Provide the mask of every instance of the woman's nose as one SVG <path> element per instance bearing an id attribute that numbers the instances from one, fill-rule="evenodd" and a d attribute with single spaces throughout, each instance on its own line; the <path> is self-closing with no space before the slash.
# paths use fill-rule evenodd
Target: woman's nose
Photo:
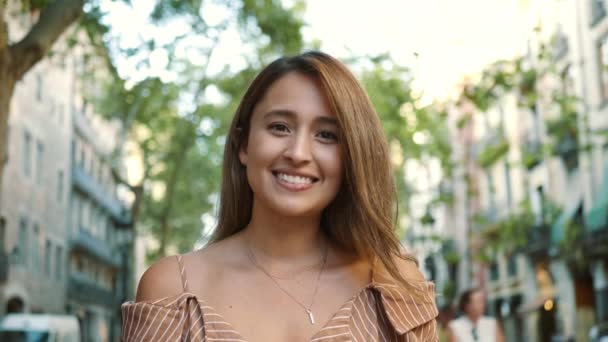
<path id="1" fill-rule="evenodd" d="M 299 163 L 306 162 L 311 160 L 311 140 L 307 133 L 302 132 L 294 135 L 286 149 L 284 155 L 295 163 Z"/>

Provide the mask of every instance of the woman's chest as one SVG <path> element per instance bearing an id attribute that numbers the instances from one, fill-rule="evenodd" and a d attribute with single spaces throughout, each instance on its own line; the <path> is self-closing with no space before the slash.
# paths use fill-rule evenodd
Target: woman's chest
<path id="1" fill-rule="evenodd" d="M 347 335 L 352 317 L 354 300 L 353 295 L 336 293 L 332 291 L 319 289 L 314 300 L 307 302 L 298 298 L 292 298 L 281 290 L 275 291 L 271 288 L 252 288 L 238 292 L 219 292 L 209 297 L 207 311 L 210 317 L 205 317 L 207 322 L 212 318 L 223 321 L 226 329 L 207 329 L 209 334 L 216 330 L 232 330 L 240 335 L 241 339 L 251 342 L 262 341 L 308 341 L 328 332 L 332 332 L 336 335 Z"/>

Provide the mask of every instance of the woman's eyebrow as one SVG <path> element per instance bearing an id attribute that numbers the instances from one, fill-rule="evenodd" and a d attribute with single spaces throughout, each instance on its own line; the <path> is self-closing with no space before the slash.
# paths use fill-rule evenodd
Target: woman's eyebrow
<path id="1" fill-rule="evenodd" d="M 297 116 L 296 112 L 286 109 L 274 109 L 269 111 L 264 114 L 264 119 L 274 116 L 283 117 L 287 119 L 296 120 Z M 314 121 L 318 123 L 323 124 L 338 125 L 336 118 L 328 115 L 320 115 L 315 117 Z"/>
<path id="2" fill-rule="evenodd" d="M 293 119 L 296 117 L 296 113 L 290 110 L 284 109 L 274 109 L 269 111 L 264 114 L 264 119 L 265 119 L 272 116 L 286 117 L 285 118 Z"/>
<path id="3" fill-rule="evenodd" d="M 337 119 L 334 117 L 328 116 L 322 115 L 324 116 L 319 116 L 314 120 L 322 124 L 328 124 L 337 126 L 338 124 Z"/>

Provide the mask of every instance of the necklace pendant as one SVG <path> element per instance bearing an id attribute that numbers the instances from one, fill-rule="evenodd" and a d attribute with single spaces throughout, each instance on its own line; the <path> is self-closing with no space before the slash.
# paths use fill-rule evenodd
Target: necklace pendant
<path id="1" fill-rule="evenodd" d="M 312 312 L 313 311 L 307 310 L 306 311 L 309 317 L 310 322 L 313 326 L 315 323 L 314 316 Z"/>

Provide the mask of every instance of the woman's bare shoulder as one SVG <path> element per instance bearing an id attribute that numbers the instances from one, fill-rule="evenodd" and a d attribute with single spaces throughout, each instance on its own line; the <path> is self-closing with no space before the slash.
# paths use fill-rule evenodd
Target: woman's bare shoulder
<path id="1" fill-rule="evenodd" d="M 137 290 L 136 299 L 137 302 L 147 301 L 159 299 L 179 294 L 182 290 L 182 284 L 179 266 L 176 256 L 168 256 L 157 261 L 148 268 L 141 277 Z"/>
<path id="2" fill-rule="evenodd" d="M 181 255 L 181 261 L 183 268 L 183 274 L 179 264 L 177 256 L 170 256 L 160 259 L 147 269 L 140 280 L 136 297 L 136 302 L 155 300 L 177 295 L 183 292 L 192 290 L 196 293 L 203 294 L 212 289 L 218 278 L 234 256 L 235 248 L 231 238 L 208 245 L 200 249 Z M 184 278 L 188 283 L 188 289 L 184 285 Z"/>

